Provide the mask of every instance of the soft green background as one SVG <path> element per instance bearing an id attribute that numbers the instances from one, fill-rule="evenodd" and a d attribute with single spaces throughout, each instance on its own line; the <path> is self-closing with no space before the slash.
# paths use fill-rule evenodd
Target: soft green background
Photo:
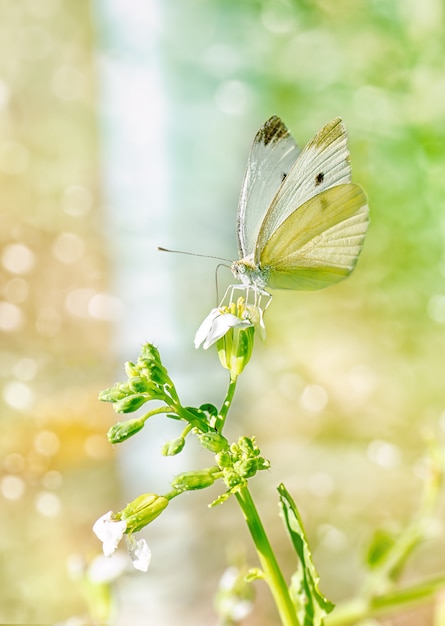
<path id="1" fill-rule="evenodd" d="M 420 495 L 423 459 L 429 437 L 442 439 L 445 428 L 444 356 L 445 348 L 445 51 L 444 4 L 439 0 L 348 0 L 237 2 L 209 0 L 171 1 L 154 4 L 158 16 L 156 53 L 160 66 L 165 107 L 169 223 L 168 240 L 156 243 L 234 258 L 236 254 L 235 223 L 237 196 L 250 143 L 258 127 L 273 113 L 281 116 L 302 145 L 326 122 L 340 114 L 349 131 L 354 178 L 368 193 L 372 223 L 357 269 L 348 281 L 320 293 L 277 293 L 267 315 L 267 344 L 259 344 L 240 383 L 230 433 L 254 435 L 273 469 L 253 487 L 272 537 L 279 543 L 284 537 L 276 513 L 275 485 L 283 479 L 300 506 L 322 578 L 322 591 L 336 602 L 355 593 L 363 572 L 362 555 L 374 527 L 403 525 L 416 510 Z M 95 400 L 98 390 L 114 382 L 121 361 L 109 346 L 118 344 L 119 323 L 86 305 L 95 295 L 110 291 L 117 300 L 121 295 L 113 286 L 117 249 L 132 248 L 131 228 L 116 241 L 107 234 L 104 128 L 98 123 L 101 105 L 99 50 L 106 33 L 103 3 L 83 0 L 1 0 L 0 7 L 0 191 L 2 257 L 0 322 L 2 330 L 1 484 L 2 507 L 0 621 L 10 623 L 58 622 L 88 612 L 80 588 L 66 573 L 74 554 L 89 561 L 99 550 L 90 525 L 103 511 L 125 505 L 127 493 L 120 493 L 114 451 L 103 436 L 115 417 Z M 224 566 L 226 538 L 245 540 L 241 517 L 233 503 L 216 512 L 205 509 L 213 494 L 192 495 L 175 502 L 181 523 L 161 518 L 179 546 L 161 566 L 155 559 L 147 578 L 130 577 L 120 598 L 121 623 L 128 623 L 128 605 L 145 606 L 130 623 L 160 625 L 144 598 L 157 574 L 173 568 L 190 584 L 190 595 L 165 594 L 178 624 L 213 624 L 211 593 Z M 161 263 L 168 269 L 170 296 L 165 302 L 143 297 L 137 315 L 142 321 L 149 308 L 175 320 L 171 333 L 181 335 L 181 352 L 169 354 L 168 365 L 173 378 L 199 370 L 199 379 L 181 389 L 188 402 L 221 401 L 226 376 L 213 353 L 194 353 L 193 332 L 214 301 L 213 261 L 152 256 L 144 271 L 153 276 Z M 443 527 L 407 567 L 407 581 L 444 569 Z M 278 621 L 260 584 L 260 609 L 245 624 L 274 624 Z M 383 624 L 432 625 L 431 611 L 427 608 Z M 141 196 L 141 219 L 148 238 L 156 227 L 156 207 Z M 284 540 L 279 550 L 289 572 L 293 564 Z M 206 466 L 212 461 L 202 453 L 190 466 Z M 134 358 L 134 346 L 119 346 L 126 359 Z M 137 14 L 139 2 L 129 1 L 124 8 Z M 126 58 L 126 41 L 113 54 Z M 165 460 L 150 455 L 152 468 Z M 147 338 L 159 343 L 155 326 Z"/>

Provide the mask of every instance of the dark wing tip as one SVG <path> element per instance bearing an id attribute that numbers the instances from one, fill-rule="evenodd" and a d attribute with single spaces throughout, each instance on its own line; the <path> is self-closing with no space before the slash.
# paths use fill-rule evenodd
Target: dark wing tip
<path id="1" fill-rule="evenodd" d="M 264 144 L 266 147 L 269 143 L 278 141 L 286 137 L 290 134 L 286 126 L 278 116 L 273 116 L 269 118 L 259 130 L 255 138 L 255 142 Z"/>

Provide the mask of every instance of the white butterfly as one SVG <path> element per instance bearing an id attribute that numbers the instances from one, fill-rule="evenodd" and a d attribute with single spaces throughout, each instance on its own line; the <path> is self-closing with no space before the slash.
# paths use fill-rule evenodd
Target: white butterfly
<path id="1" fill-rule="evenodd" d="M 301 152 L 281 119 L 275 116 L 268 119 L 256 134 L 249 156 L 239 202 L 237 225 L 240 260 L 232 262 L 232 273 L 246 285 L 262 291 L 265 287 L 302 290 L 320 289 L 340 281 L 352 272 L 362 247 L 369 221 L 366 195 L 359 185 L 351 183 L 351 170 L 346 130 L 340 118 L 335 119 L 320 130 Z"/>

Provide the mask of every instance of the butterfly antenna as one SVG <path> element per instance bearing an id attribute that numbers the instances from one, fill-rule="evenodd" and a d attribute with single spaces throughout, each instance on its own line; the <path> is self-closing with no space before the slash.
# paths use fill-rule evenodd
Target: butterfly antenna
<path id="1" fill-rule="evenodd" d="M 228 259 L 212 255 L 202 254 L 192 252 L 177 250 L 168 249 L 163 247 L 158 246 L 157 249 L 158 251 L 188 255 L 197 257 L 217 259 L 217 260 L 224 261 L 230 263 L 232 262 Z"/>

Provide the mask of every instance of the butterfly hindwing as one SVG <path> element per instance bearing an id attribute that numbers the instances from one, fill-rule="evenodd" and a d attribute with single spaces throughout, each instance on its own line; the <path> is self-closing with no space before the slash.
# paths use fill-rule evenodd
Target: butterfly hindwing
<path id="1" fill-rule="evenodd" d="M 262 221 L 273 199 L 296 159 L 300 150 L 284 124 L 279 117 L 273 116 L 259 130 L 256 135 L 250 152 L 240 195 L 237 221 L 238 243 L 241 259 L 253 253 Z"/>
<path id="2" fill-rule="evenodd" d="M 262 251 L 260 265 L 267 275 L 267 284 L 272 288 L 297 289 L 310 290 L 322 288 L 335 283 L 349 275 L 353 269 L 361 249 L 368 225 L 368 210 L 366 196 L 361 187 L 355 184 L 342 184 L 327 189 L 308 200 L 285 219 L 268 240 Z"/>

